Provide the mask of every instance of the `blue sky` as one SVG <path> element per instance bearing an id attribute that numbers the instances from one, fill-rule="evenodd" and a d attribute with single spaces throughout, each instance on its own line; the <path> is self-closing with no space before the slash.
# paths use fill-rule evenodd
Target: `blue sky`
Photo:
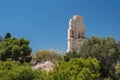
<path id="1" fill-rule="evenodd" d="M 103 37 L 112 36 L 118 40 L 120 40 L 120 0 L 1 0 L 0 3 L 0 35 L 4 36 L 7 32 L 9 32 L 13 35 L 12 36 L 19 38 L 23 37 L 29 40 L 30 42 L 30 46 L 32 47 L 33 51 L 35 51 L 43 49 L 54 49 L 62 51 L 66 51 L 67 47 L 67 32 L 69 19 L 72 18 L 73 15 L 80 15 L 83 17 L 85 26 L 86 26 L 86 36 L 89 37 L 93 35 L 100 36 L 98 37 Z"/>

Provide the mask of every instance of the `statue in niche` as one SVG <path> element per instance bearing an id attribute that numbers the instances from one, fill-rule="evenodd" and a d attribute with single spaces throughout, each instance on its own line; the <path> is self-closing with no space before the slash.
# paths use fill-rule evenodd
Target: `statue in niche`
<path id="1" fill-rule="evenodd" d="M 78 38 L 81 39 L 85 38 L 84 37 L 81 31 L 78 33 Z"/>
<path id="2" fill-rule="evenodd" d="M 71 30 L 71 38 L 74 38 L 74 32 L 75 31 Z"/>

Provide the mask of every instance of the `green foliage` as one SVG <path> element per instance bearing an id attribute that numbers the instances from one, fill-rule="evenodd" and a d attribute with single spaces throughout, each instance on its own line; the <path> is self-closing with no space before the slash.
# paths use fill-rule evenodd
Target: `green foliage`
<path id="1" fill-rule="evenodd" d="M 32 71 L 34 72 L 34 75 L 35 79 L 33 80 L 47 80 L 47 73 L 40 69 Z"/>
<path id="2" fill-rule="evenodd" d="M 23 38 L 19 39 L 15 38 L 11 38 L 11 34 L 9 33 L 7 33 L 4 40 L 1 42 L 0 43 L 0 60 L 5 61 L 8 59 L 6 58 L 12 58 L 12 60 L 19 61 L 22 63 L 25 62 L 30 62 L 31 60 L 30 56 L 29 56 L 32 50 L 31 49 L 29 46 L 29 41 Z"/>
<path id="3" fill-rule="evenodd" d="M 73 58 L 75 59 L 71 59 L 67 62 L 63 61 L 58 62 L 58 64 L 56 64 L 52 72 L 49 73 L 49 75 L 50 75 L 48 80 L 97 80 L 100 74 L 99 75 L 99 71 L 100 65 L 99 67 L 99 62 L 98 60 L 94 58 L 95 59 L 90 58 L 86 59 L 82 58 Z"/>
<path id="4" fill-rule="evenodd" d="M 114 78 L 115 75 L 114 72 L 115 74 L 114 69 L 115 69 L 113 65 L 116 64 L 117 60 L 120 60 L 120 43 L 115 40 L 114 38 L 110 37 L 104 38 L 100 38 L 93 36 L 92 37 L 86 40 L 82 46 L 81 45 L 80 51 L 79 53 L 80 57 L 88 58 L 89 57 L 96 57 L 100 62 L 101 70 L 100 68 L 101 77 L 110 77 Z"/>
<path id="5" fill-rule="evenodd" d="M 79 54 L 75 51 L 71 52 L 67 52 L 64 57 L 64 61 L 68 62 L 71 58 L 78 58 L 79 56 Z"/>
<path id="6" fill-rule="evenodd" d="M 40 69 L 36 71 L 37 70 L 31 70 L 33 69 L 29 66 L 27 65 L 29 64 L 24 64 L 22 65 L 18 62 L 7 61 L 5 62 L 0 61 L 0 80 L 45 80 L 46 73 L 44 71 L 40 70 Z"/>
<path id="7" fill-rule="evenodd" d="M 57 51 L 51 50 L 40 50 L 42 51 L 37 51 L 35 54 L 35 56 L 33 56 L 34 58 L 35 59 L 39 62 L 43 61 L 47 61 L 48 60 L 53 62 L 54 63 L 58 62 L 57 61 L 62 59 L 62 57 Z"/>
<path id="8" fill-rule="evenodd" d="M 1 34 L 0 36 L 0 42 L 2 42 L 2 39 L 3 41 Z"/>
<path id="9" fill-rule="evenodd" d="M 29 41 L 23 38 L 19 39 L 15 38 L 11 38 L 11 34 L 7 32 L 4 38 L 4 40 L 1 35 L 0 38 L 0 80 L 97 80 L 98 78 L 101 80 L 119 80 L 120 78 L 120 41 L 116 41 L 114 38 L 110 37 L 104 38 L 100 38 L 93 36 L 90 38 L 88 38 L 80 48 L 79 52 L 77 52 L 75 51 L 66 53 L 64 57 L 64 61 L 60 61 L 58 60 L 62 60 L 62 56 L 56 51 L 46 50 L 37 51 L 33 57 L 31 58 L 30 54 L 32 51 L 30 47 L 29 46 Z M 23 62 L 30 62 L 32 58 L 36 60 L 38 62 L 47 61 L 47 60 L 51 61 L 56 64 L 52 71 L 47 74 L 47 73 L 40 69 L 36 70 L 32 70 L 32 68 L 26 63 Z M 24 64 L 19 64 L 22 63 Z"/>
<path id="10" fill-rule="evenodd" d="M 115 71 L 117 79 L 120 79 L 120 62 L 118 60 L 115 66 Z"/>
<path id="11" fill-rule="evenodd" d="M 4 39 L 11 38 L 11 34 L 10 33 L 6 33 L 6 34 L 4 38 Z"/>

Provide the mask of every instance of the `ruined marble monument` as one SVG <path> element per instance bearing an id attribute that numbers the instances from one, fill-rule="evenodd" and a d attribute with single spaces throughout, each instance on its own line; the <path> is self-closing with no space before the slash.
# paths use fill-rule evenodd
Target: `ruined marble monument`
<path id="1" fill-rule="evenodd" d="M 85 28 L 82 17 L 77 15 L 74 15 L 72 19 L 71 18 L 69 22 L 68 35 L 68 45 L 67 52 L 70 52 L 74 50 L 78 50 L 82 44 L 85 39 Z"/>

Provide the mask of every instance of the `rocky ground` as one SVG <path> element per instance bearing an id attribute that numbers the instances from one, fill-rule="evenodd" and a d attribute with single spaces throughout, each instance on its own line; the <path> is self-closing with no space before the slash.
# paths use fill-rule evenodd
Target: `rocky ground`
<path id="1" fill-rule="evenodd" d="M 47 72 L 48 72 L 53 69 L 54 65 L 53 62 L 49 61 L 45 61 L 43 62 L 39 62 L 31 67 L 33 68 L 31 69 L 39 69 L 40 68 L 46 71 Z"/>

